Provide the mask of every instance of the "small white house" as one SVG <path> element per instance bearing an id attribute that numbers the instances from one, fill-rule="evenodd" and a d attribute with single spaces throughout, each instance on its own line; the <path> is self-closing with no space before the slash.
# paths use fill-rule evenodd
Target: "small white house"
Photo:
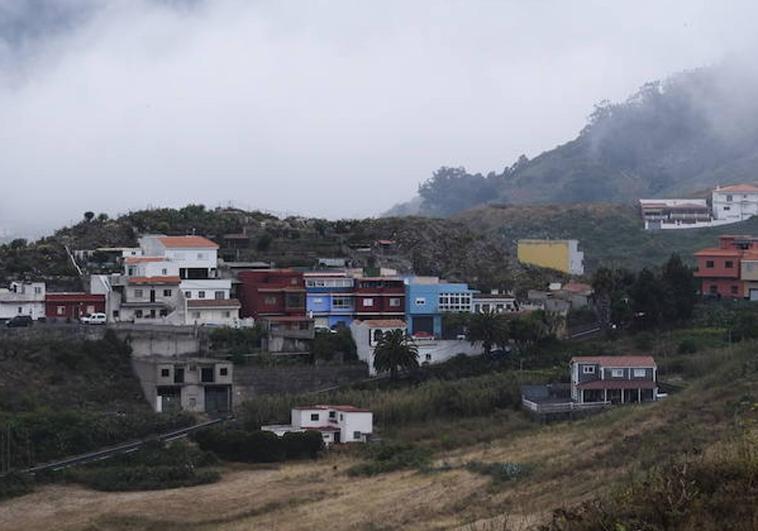
<path id="1" fill-rule="evenodd" d="M 45 317 L 45 301 L 46 287 L 44 282 L 33 282 L 29 283 L 19 282 L 12 282 L 8 288 L 0 289 L 0 319 L 10 319 L 18 315 L 22 315 L 29 316 L 33 319 L 39 319 Z"/>
<path id="2" fill-rule="evenodd" d="M 373 415 L 371 411 L 348 405 L 315 405 L 311 406 L 299 407 L 291 409 L 291 425 L 270 425 L 260 427 L 265 431 L 269 431 L 281 436 L 289 432 L 302 432 L 311 430 L 320 432 L 326 445 L 358 442 L 365 443 L 373 433 Z"/>
<path id="3" fill-rule="evenodd" d="M 236 326 L 239 321 L 239 314 L 241 306 L 240 302 L 236 299 L 206 299 L 208 300 L 197 299 L 185 300 L 186 304 L 185 320 L 185 324 L 190 325 Z"/>

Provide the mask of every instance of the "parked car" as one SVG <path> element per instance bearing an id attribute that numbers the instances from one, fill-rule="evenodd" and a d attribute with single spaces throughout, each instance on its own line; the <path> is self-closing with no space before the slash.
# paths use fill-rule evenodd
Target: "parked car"
<path id="1" fill-rule="evenodd" d="M 32 326 L 33 322 L 32 317 L 28 315 L 17 315 L 12 318 L 6 322 L 6 327 L 27 327 Z"/>
<path id="2" fill-rule="evenodd" d="M 96 325 L 102 325 L 106 324 L 107 318 L 104 313 L 94 313 L 85 315 L 80 318 L 80 322 L 83 324 Z"/>

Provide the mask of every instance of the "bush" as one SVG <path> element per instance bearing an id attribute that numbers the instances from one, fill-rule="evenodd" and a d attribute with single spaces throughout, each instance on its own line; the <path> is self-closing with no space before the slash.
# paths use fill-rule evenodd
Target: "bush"
<path id="1" fill-rule="evenodd" d="M 431 456 L 428 450 L 411 445 L 397 444 L 384 444 L 377 446 L 370 446 L 365 449 L 369 461 L 352 467 L 348 471 L 349 476 L 371 476 L 397 470 L 415 468 L 421 468 L 427 466 L 431 460 Z"/>
<path id="2" fill-rule="evenodd" d="M 471 472 L 491 476 L 494 483 L 502 483 L 518 479 L 528 475 L 531 470 L 529 466 L 516 463 L 485 463 L 477 461 L 473 461 L 466 464 L 466 469 Z"/>
<path id="3" fill-rule="evenodd" d="M 21 496 L 32 492 L 34 487 L 33 480 L 27 476 L 15 473 L 11 473 L 0 478 L 0 500 L 8 499 L 14 497 Z"/>
<path id="4" fill-rule="evenodd" d="M 215 482 L 220 478 L 220 474 L 214 470 L 200 470 L 188 465 L 157 465 L 149 466 L 142 465 L 138 466 L 119 466 L 91 468 L 85 468 L 69 471 L 67 478 L 71 480 L 97 490 L 106 491 L 132 491 L 165 489 L 191 486 Z"/>
<path id="5" fill-rule="evenodd" d="M 275 433 L 262 431 L 247 431 L 239 429 L 212 429 L 198 432 L 194 436 L 195 440 L 202 449 L 212 452 L 221 458 L 230 461 L 257 463 L 269 463 L 285 461 L 287 454 L 284 442 Z"/>
<path id="6" fill-rule="evenodd" d="M 690 339 L 683 339 L 679 344 L 677 348 L 677 354 L 693 354 L 697 352 L 697 345 L 694 340 Z"/>
<path id="7" fill-rule="evenodd" d="M 295 432 L 285 433 L 282 438 L 282 442 L 284 446 L 287 459 L 309 458 L 315 460 L 325 447 L 322 435 L 319 431 L 307 431 L 305 432 Z"/>

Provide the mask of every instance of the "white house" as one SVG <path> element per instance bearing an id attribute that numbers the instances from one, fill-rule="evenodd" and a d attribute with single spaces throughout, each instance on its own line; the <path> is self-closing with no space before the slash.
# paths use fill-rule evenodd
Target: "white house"
<path id="1" fill-rule="evenodd" d="M 179 275 L 181 279 L 205 279 L 217 277 L 218 245 L 209 239 L 199 236 L 181 236 L 147 235 L 138 240 L 144 256 L 155 257 L 163 257 L 168 261 L 176 264 L 179 269 Z"/>
<path id="2" fill-rule="evenodd" d="M 472 313 L 483 313 L 489 311 L 497 313 L 511 313 L 519 310 L 519 306 L 515 297 L 506 294 L 502 294 L 497 290 L 492 290 L 491 293 L 474 293 L 472 299 Z"/>
<path id="3" fill-rule="evenodd" d="M 181 284 L 181 288 L 186 299 L 191 300 L 200 299 L 198 300 L 211 299 L 222 300 L 230 298 L 232 282 L 231 279 L 198 279 L 196 280 L 183 280 Z"/>
<path id="4" fill-rule="evenodd" d="M 373 415 L 371 411 L 348 405 L 315 405 L 303 407 L 296 407 L 291 410 L 291 425 L 270 425 L 260 427 L 265 431 L 269 431 L 281 436 L 289 432 L 302 432 L 312 430 L 321 432 L 325 445 L 360 442 L 365 443 L 373 433 Z"/>
<path id="5" fill-rule="evenodd" d="M 368 364 L 369 374 L 374 377 L 377 373 L 374 367 L 374 351 L 383 334 L 396 330 L 400 330 L 406 333 L 406 325 L 404 321 L 398 320 L 369 320 L 365 321 L 355 320 L 350 325 L 351 333 L 356 344 L 358 358 Z M 441 363 L 459 355 L 473 356 L 482 354 L 482 347 L 478 344 L 472 344 L 468 341 L 463 339 L 454 339 L 450 340 L 431 337 L 417 337 L 412 340 L 418 350 L 418 361 L 420 365 Z"/>
<path id="6" fill-rule="evenodd" d="M 240 302 L 235 299 L 186 299 L 185 325 L 197 325 L 234 326 L 239 323 L 239 313 L 241 306 Z"/>
<path id="7" fill-rule="evenodd" d="M 46 287 L 44 282 L 33 282 L 29 283 L 19 282 L 12 282 L 9 287 L 0 289 L 0 320 L 10 319 L 18 315 L 26 315 L 31 316 L 33 320 L 45 317 L 45 297 Z"/>
<path id="8" fill-rule="evenodd" d="M 737 222 L 746 220 L 753 216 L 758 214 L 758 186 L 750 184 L 738 184 L 736 185 L 722 187 L 718 186 L 712 191 L 712 207 L 713 217 L 718 220 L 727 220 L 731 222 Z"/>

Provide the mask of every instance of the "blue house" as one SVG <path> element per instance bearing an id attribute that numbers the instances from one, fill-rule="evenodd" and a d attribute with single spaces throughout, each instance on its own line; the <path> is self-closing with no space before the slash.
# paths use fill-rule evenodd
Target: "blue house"
<path id="1" fill-rule="evenodd" d="M 438 337 L 442 336 L 442 317 L 444 313 L 471 313 L 473 291 L 464 283 L 449 283 L 442 281 L 436 277 L 408 277 L 406 281 L 406 312 L 407 330 L 410 335 L 428 335 Z"/>
<path id="2" fill-rule="evenodd" d="M 349 326 L 352 321 L 355 312 L 354 301 L 354 279 L 343 272 L 319 272 L 315 273 L 304 273 L 306 292 L 306 312 L 314 318 L 316 327 L 333 327 L 339 325 Z"/>

